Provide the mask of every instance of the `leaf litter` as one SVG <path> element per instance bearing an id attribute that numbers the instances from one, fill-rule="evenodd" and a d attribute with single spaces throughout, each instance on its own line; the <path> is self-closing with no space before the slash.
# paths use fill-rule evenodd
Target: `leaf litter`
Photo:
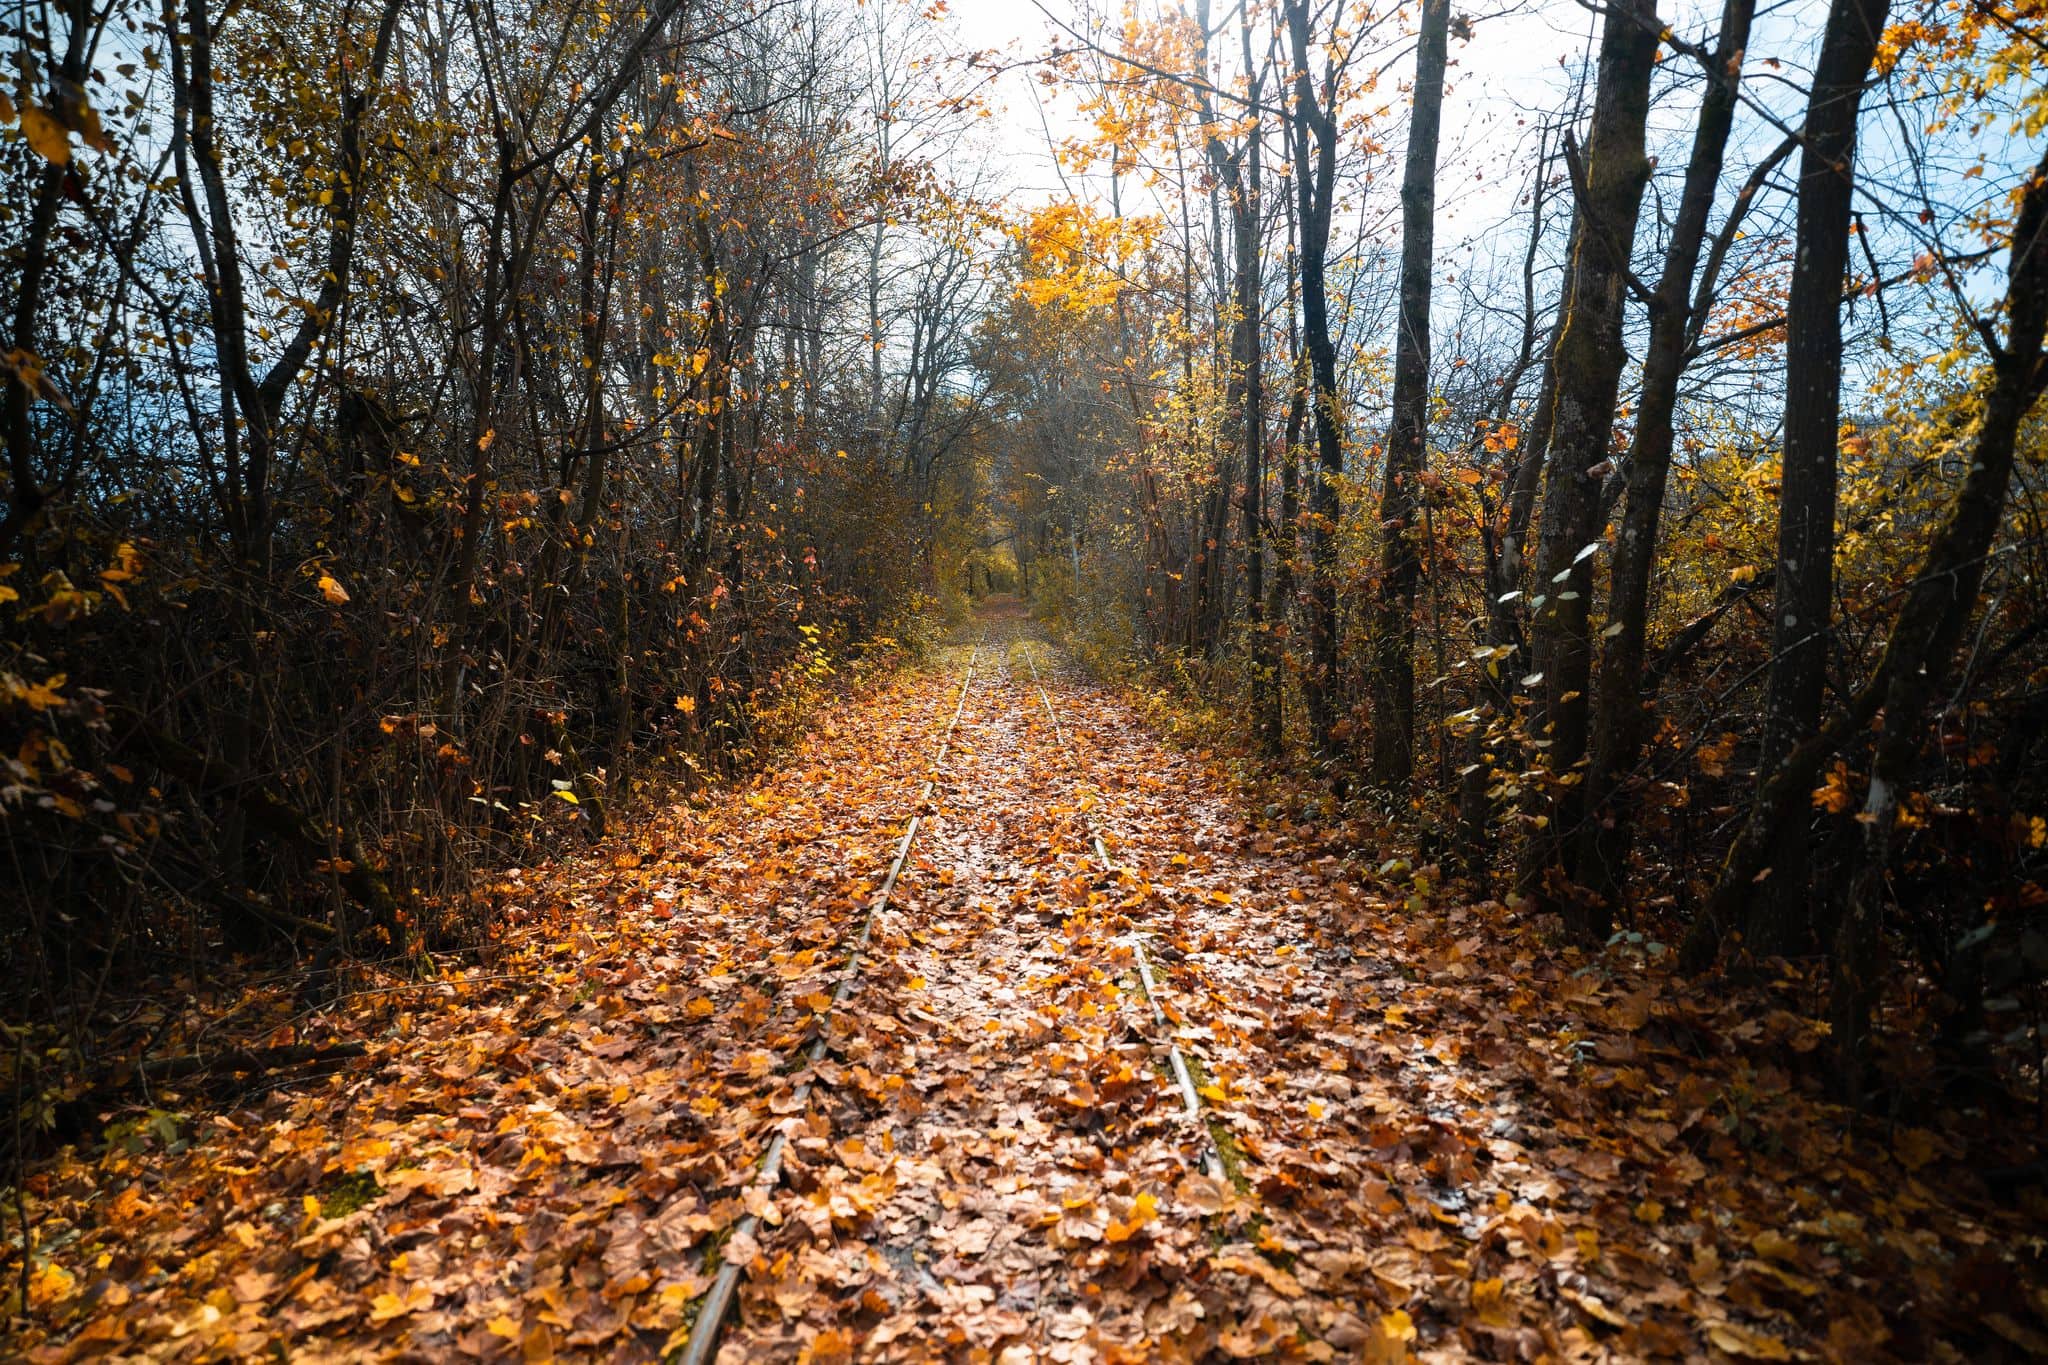
<path id="1" fill-rule="evenodd" d="M 506 876 L 496 888 L 515 930 L 485 967 L 337 1005 L 316 1029 L 369 1044 L 369 1057 L 340 1076 L 185 1120 L 176 1135 L 70 1151 L 31 1174 L 26 1359 L 659 1359 L 679 1351 L 718 1263 L 745 1270 L 719 1359 L 807 1361 L 1978 1359 L 2048 1354 L 2039 1195 L 1997 1200 L 1964 1164 L 1963 1136 L 1930 1115 L 1873 1134 L 1818 1102 L 1796 1065 L 1820 1040 L 1810 1020 L 1683 986 L 1643 952 L 1585 954 L 1383 847 L 1387 832 L 1289 819 L 1289 801 L 1260 805 L 1211 753 L 1162 742 L 1127 691 L 1088 679 L 1013 619 L 1001 621 L 961 702 L 966 646 L 845 703 L 770 773 L 701 807 L 676 806 L 593 854 Z M 835 1011 L 829 999 L 957 700 L 961 717 L 928 814 L 853 994 Z M 1130 946 L 1144 934 L 1169 1029 L 1198 1072 L 1202 1121 L 1184 1115 Z M 775 1132 L 788 1138 L 782 1182 L 762 1189 L 754 1165 Z M 1057 738 L 1027 662 L 1060 715 Z M 1117 870 L 1091 857 L 1099 833 Z"/>

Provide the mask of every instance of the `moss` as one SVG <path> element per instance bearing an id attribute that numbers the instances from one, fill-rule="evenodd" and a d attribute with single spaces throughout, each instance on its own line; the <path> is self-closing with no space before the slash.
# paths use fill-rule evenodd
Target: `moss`
<path id="1" fill-rule="evenodd" d="M 1227 1178 L 1238 1194 L 1244 1195 L 1250 1192 L 1250 1183 L 1245 1171 L 1246 1153 L 1232 1131 L 1218 1119 L 1207 1119 L 1207 1125 L 1216 1147 Z"/>
<path id="2" fill-rule="evenodd" d="M 1238 1194 L 1243 1195 L 1250 1191 L 1250 1182 L 1244 1171 L 1247 1154 L 1231 1129 L 1219 1119 L 1204 1111 L 1203 1121 L 1209 1133 L 1228 1181 Z M 1199 1059 L 1191 1053 L 1183 1053 L 1184 1057 L 1197 1092 L 1212 1084 L 1212 1078 Z"/>
<path id="3" fill-rule="evenodd" d="M 714 1279 L 722 1269 L 724 1248 L 730 1240 L 736 1228 L 736 1224 L 729 1224 L 715 1233 L 706 1248 L 700 1272 L 708 1279 Z M 708 1292 L 697 1294 L 686 1304 L 678 1327 L 672 1339 L 686 1339 L 694 1330 L 709 1297 Z M 664 1360 L 680 1359 L 680 1349 L 665 1356 Z"/>
<path id="4" fill-rule="evenodd" d="M 372 1172 L 365 1170 L 342 1173 L 330 1180 L 320 1193 L 320 1210 L 323 1218 L 334 1219 L 346 1217 L 362 1208 L 382 1194 L 382 1189 Z"/>

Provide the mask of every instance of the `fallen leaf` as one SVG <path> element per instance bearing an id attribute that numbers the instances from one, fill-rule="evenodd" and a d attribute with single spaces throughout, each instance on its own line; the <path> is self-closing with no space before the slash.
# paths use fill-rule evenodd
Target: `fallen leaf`
<path id="1" fill-rule="evenodd" d="M 1710 1342 L 1719 1349 L 1731 1355 L 1747 1359 L 1770 1361 L 1787 1361 L 1794 1358 L 1791 1350 L 1784 1342 L 1767 1334 L 1732 1323 L 1723 1322 L 1709 1327 L 1707 1334 Z"/>

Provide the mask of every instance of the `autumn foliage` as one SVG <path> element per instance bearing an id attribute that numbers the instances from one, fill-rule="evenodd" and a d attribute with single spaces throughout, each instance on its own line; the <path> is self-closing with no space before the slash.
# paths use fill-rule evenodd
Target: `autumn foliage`
<path id="1" fill-rule="evenodd" d="M 2039 492 L 2048 432 L 2048 10 L 2040 0 L 1827 0 L 1799 19 L 1751 0 L 1460 13 L 1446 0 L 1053 4 L 1034 50 L 972 51 L 943 0 L 650 0 L 647 4 L 53 0 L 0 19 L 16 54 L 0 99 L 0 845 L 7 1351 L 31 1358 L 942 1359 L 1986 1359 L 2048 1355 L 2041 1133 L 2048 1106 L 2048 576 Z"/>

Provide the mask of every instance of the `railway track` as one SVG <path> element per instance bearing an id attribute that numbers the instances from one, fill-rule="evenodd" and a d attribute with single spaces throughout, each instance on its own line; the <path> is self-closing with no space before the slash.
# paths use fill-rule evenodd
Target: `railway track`
<path id="1" fill-rule="evenodd" d="M 1188 1059 L 1173 1034 L 1172 1027 L 1159 998 L 1159 987 L 1146 950 L 1144 933 L 1134 925 L 1128 937 L 1143 994 L 1151 1013 L 1164 1050 L 1187 1116 L 1200 1130 L 1208 1133 L 1199 1092 Z M 1065 730 L 1041 680 L 1033 651 L 1024 654 L 1035 690 L 1062 748 L 1069 747 Z M 1092 853 L 1105 876 L 1119 876 L 1122 871 L 1110 857 L 1097 823 L 1090 822 L 1088 832 Z M 1227 1178 L 1219 1147 L 1211 1133 L 1201 1156 L 1204 1174 L 1219 1182 Z"/>
<path id="2" fill-rule="evenodd" d="M 971 652 L 956 704 L 920 794 L 881 884 L 869 906 L 825 1015 L 819 1020 L 818 1035 L 803 1053 L 803 1063 L 813 1066 L 825 1057 L 828 1046 L 827 1020 L 843 1006 L 857 988 L 877 920 L 889 904 L 932 799 L 970 690 L 983 641 L 979 639 Z M 721 1330 L 736 1297 L 742 1266 L 722 1259 L 711 1287 L 702 1300 L 690 1338 L 676 1360 L 682 1365 L 704 1365 L 715 1358 Z M 788 1135 L 778 1130 L 764 1151 L 751 1189 L 771 1193 L 781 1182 Z M 759 1228 L 760 1216 L 748 1212 L 734 1228 L 737 1235 L 750 1236 Z M 799 1107 L 808 1100 L 816 1082 L 808 1079 L 799 1083 L 791 1098 Z"/>
<path id="3" fill-rule="evenodd" d="M 1004 657 L 993 668 L 982 658 L 989 639 L 985 634 L 974 648 L 937 755 L 882 882 L 870 904 L 815 1039 L 793 1063 L 800 1069 L 814 1067 L 827 1057 L 829 1031 L 825 1022 L 847 1005 L 864 978 L 878 921 L 889 908 L 938 788 L 943 767 L 979 672 L 998 677 L 989 685 L 999 693 L 1019 685 L 1013 660 L 1021 654 L 1034 694 L 1060 751 L 1072 753 L 1067 730 L 1043 683 L 1035 655 L 1040 643 L 1009 638 Z M 1161 986 L 1142 931 L 1134 926 L 1116 937 L 1129 954 L 1122 969 L 1102 972 L 1106 981 L 1134 969 L 1151 1027 L 1132 1026 L 1132 1038 L 1150 1036 L 1145 1045 L 1162 1060 L 1181 1113 L 1200 1138 L 1192 1161 L 1185 1144 L 1175 1142 L 1179 1162 L 1221 1185 L 1227 1178 L 1221 1149 L 1205 1119 L 1196 1072 L 1198 1061 L 1183 1050 L 1161 999 Z M 738 1301 L 744 1265 L 720 1261 L 711 1289 L 704 1295 L 685 1347 L 670 1359 L 682 1365 L 707 1365 L 716 1359 Z M 946 1290 L 904 1245 L 885 1236 L 873 1244 L 874 1253 L 906 1272 L 927 1301 L 938 1303 Z M 784 1182 L 787 1131 L 778 1131 L 757 1161 L 747 1201 L 756 1205 Z M 1099 876 L 1121 881 L 1129 875 L 1112 860 L 1098 826 L 1084 817 L 1085 844 Z M 995 728 L 1022 725 L 1029 700 L 1020 698 L 1008 722 L 993 714 L 986 723 Z M 805 1078 L 791 1095 L 793 1113 L 807 1105 L 818 1082 Z M 735 1237 L 751 1239 L 763 1220 L 751 1212 L 735 1225 Z M 986 1003 L 1013 1014 L 1020 1030 L 1026 1030 L 1027 1009 L 991 998 Z M 1048 845 L 1025 856 L 1056 862 L 1056 852 Z M 963 913 L 972 918 L 973 901 Z"/>

